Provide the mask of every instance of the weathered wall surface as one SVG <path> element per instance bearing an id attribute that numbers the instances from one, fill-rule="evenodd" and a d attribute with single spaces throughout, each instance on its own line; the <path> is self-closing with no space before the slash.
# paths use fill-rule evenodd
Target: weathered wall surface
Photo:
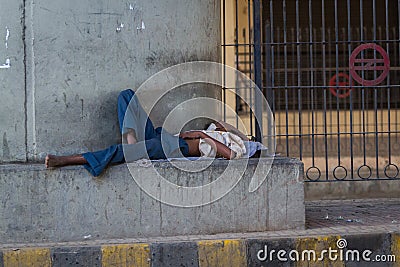
<path id="1" fill-rule="evenodd" d="M 24 62 L 24 43 L 23 39 L 24 9 L 22 0 L 12 1 L 2 1 L 0 3 L 0 96 L 0 161 L 22 161 L 26 160 L 25 123 L 26 114 L 25 103 L 25 85 Z M 5 63 L 9 60 L 9 64 Z"/>
<path id="2" fill-rule="evenodd" d="M 276 158 L 272 164 L 271 171 L 267 174 L 271 162 L 267 159 L 252 159 L 247 163 L 245 159 L 230 161 L 217 160 L 203 170 L 189 174 L 175 167 L 169 162 L 155 162 L 154 166 L 160 176 L 167 177 L 178 188 L 184 185 L 190 187 L 207 184 L 216 179 L 226 170 L 227 164 L 231 164 L 231 173 L 240 173 L 244 169 L 244 174 L 234 188 L 217 201 L 202 206 L 186 208 L 173 206 L 159 202 L 151 197 L 138 186 L 125 165 L 121 165 L 109 168 L 100 178 L 93 179 L 83 167 L 74 167 L 52 170 L 45 170 L 43 165 L 36 164 L 32 165 L 21 164 L 0 166 L 0 213 L 3 217 L 0 221 L 0 243 L 79 241 L 89 234 L 95 239 L 151 237 L 185 235 L 227 233 L 290 229 L 303 229 L 305 223 L 304 186 L 302 176 L 303 164 L 296 159 Z M 260 174 L 266 174 L 266 179 L 256 191 L 249 193 L 249 186 L 258 163 L 261 169 Z M 157 181 L 157 176 L 147 167 L 134 165 L 135 171 L 150 181 Z M 203 198 L 205 204 L 211 201 L 213 195 L 204 193 Z M 160 188 L 160 183 L 156 182 L 153 188 Z"/>
<path id="3" fill-rule="evenodd" d="M 6 37 L 5 26 L 9 28 L 10 34 L 7 52 L 4 46 L 0 48 L 0 66 L 5 60 L 5 55 L 9 55 L 11 67 L 7 69 L 0 69 L 0 133 L 2 138 L 0 144 L 0 162 L 35 160 L 42 159 L 46 153 L 74 153 L 99 149 L 119 141 L 116 108 L 116 96 L 121 89 L 136 88 L 153 74 L 169 66 L 188 61 L 199 60 L 219 61 L 220 25 L 220 1 L 213 0 L 195 1 L 180 0 L 128 1 L 95 0 L 83 1 L 40 0 L 10 1 L 0 0 L 0 46 Z"/>

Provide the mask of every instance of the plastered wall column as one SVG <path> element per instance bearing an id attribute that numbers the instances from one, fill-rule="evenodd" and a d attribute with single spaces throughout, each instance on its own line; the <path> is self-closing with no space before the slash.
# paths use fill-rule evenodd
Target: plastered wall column
<path id="1" fill-rule="evenodd" d="M 0 94 L 0 162 L 17 161 L 26 161 L 26 129 L 25 125 L 26 121 L 25 85 L 24 46 L 23 30 L 24 20 L 24 4 L 22 0 L 10 1 L 1 0 L 0 3 Z"/>
<path id="2" fill-rule="evenodd" d="M 219 61 L 220 51 L 220 1 L 216 0 L 175 0 L 133 1 L 97 0 L 82 1 L 40 0 L 11 1 L 0 0 L 0 66 L 8 56 L 11 60 L 11 67 L 7 69 L 0 69 L 1 92 L 0 105 L 0 158 L 1 162 L 32 160 L 42 160 L 47 153 L 77 153 L 89 150 L 97 150 L 119 141 L 116 108 L 116 98 L 121 89 L 136 88 L 152 75 L 165 68 L 179 63 L 197 60 Z M 8 51 L 4 48 L 6 25 L 10 30 L 9 45 Z"/>

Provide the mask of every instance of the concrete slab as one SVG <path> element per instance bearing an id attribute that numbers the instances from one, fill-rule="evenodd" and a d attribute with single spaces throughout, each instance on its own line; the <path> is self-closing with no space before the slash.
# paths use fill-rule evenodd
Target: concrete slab
<path id="1" fill-rule="evenodd" d="M 97 239 L 133 238 L 237 232 L 247 232 L 290 229 L 303 229 L 305 224 L 305 215 L 302 173 L 302 163 L 296 159 L 276 158 L 266 179 L 259 189 L 251 193 L 248 188 L 258 159 L 251 159 L 246 168 L 243 177 L 233 189 L 222 198 L 208 205 L 190 208 L 176 207 L 161 203 L 143 192 L 134 181 L 125 165 L 110 167 L 101 178 L 94 179 L 81 167 L 71 167 L 54 170 L 47 170 L 41 165 L 0 165 L 0 213 L 4 215 L 0 221 L 0 243 L 29 242 L 55 242 L 84 240 L 85 235 Z M 210 177 L 215 179 L 226 167 L 228 161 L 218 160 L 207 169 L 187 176 L 168 162 L 158 162 L 153 164 L 160 173 L 176 173 L 167 177 L 179 177 L 185 185 L 185 177 L 190 177 L 192 184 L 207 182 Z M 137 167 L 140 173 L 151 181 L 155 176 L 148 176 L 148 167 Z M 242 166 L 244 160 L 230 161 L 234 169 Z M 262 158 L 258 164 L 270 164 Z"/>

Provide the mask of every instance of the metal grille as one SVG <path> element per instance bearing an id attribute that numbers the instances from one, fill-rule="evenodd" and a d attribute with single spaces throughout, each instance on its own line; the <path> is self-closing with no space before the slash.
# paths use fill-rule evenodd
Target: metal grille
<path id="1" fill-rule="evenodd" d="M 301 158 L 305 165 L 305 175 L 308 181 L 323 181 L 393 179 L 399 179 L 400 143 L 400 80 L 399 67 L 400 45 L 400 0 L 222 0 L 223 54 L 223 63 L 233 65 L 253 79 L 267 97 L 275 117 L 277 152 L 285 156 Z M 267 132 L 256 133 L 254 125 L 254 119 L 248 108 L 239 99 L 235 99 L 236 110 L 243 116 L 249 116 L 249 129 L 259 138 Z"/>

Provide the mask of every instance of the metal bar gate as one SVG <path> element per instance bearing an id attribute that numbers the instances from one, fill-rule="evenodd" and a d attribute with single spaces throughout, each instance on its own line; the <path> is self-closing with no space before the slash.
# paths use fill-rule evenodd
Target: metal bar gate
<path id="1" fill-rule="evenodd" d="M 307 181 L 333 181 L 352 180 L 357 181 L 377 179 L 400 179 L 399 171 L 400 155 L 400 69 L 399 65 L 400 47 L 400 0 L 222 0 L 222 53 L 223 63 L 234 67 L 243 72 L 255 81 L 266 97 L 273 112 L 276 126 L 276 152 L 285 156 L 301 158 L 305 165 L 305 176 Z M 257 132 L 256 122 L 250 108 L 237 96 L 234 101 L 236 111 L 243 117 L 247 117 L 249 130 L 260 140 L 260 135 L 269 135 L 265 129 Z M 250 106 L 258 101 L 249 94 Z M 242 85 L 238 85 L 238 90 L 247 90 Z"/>

